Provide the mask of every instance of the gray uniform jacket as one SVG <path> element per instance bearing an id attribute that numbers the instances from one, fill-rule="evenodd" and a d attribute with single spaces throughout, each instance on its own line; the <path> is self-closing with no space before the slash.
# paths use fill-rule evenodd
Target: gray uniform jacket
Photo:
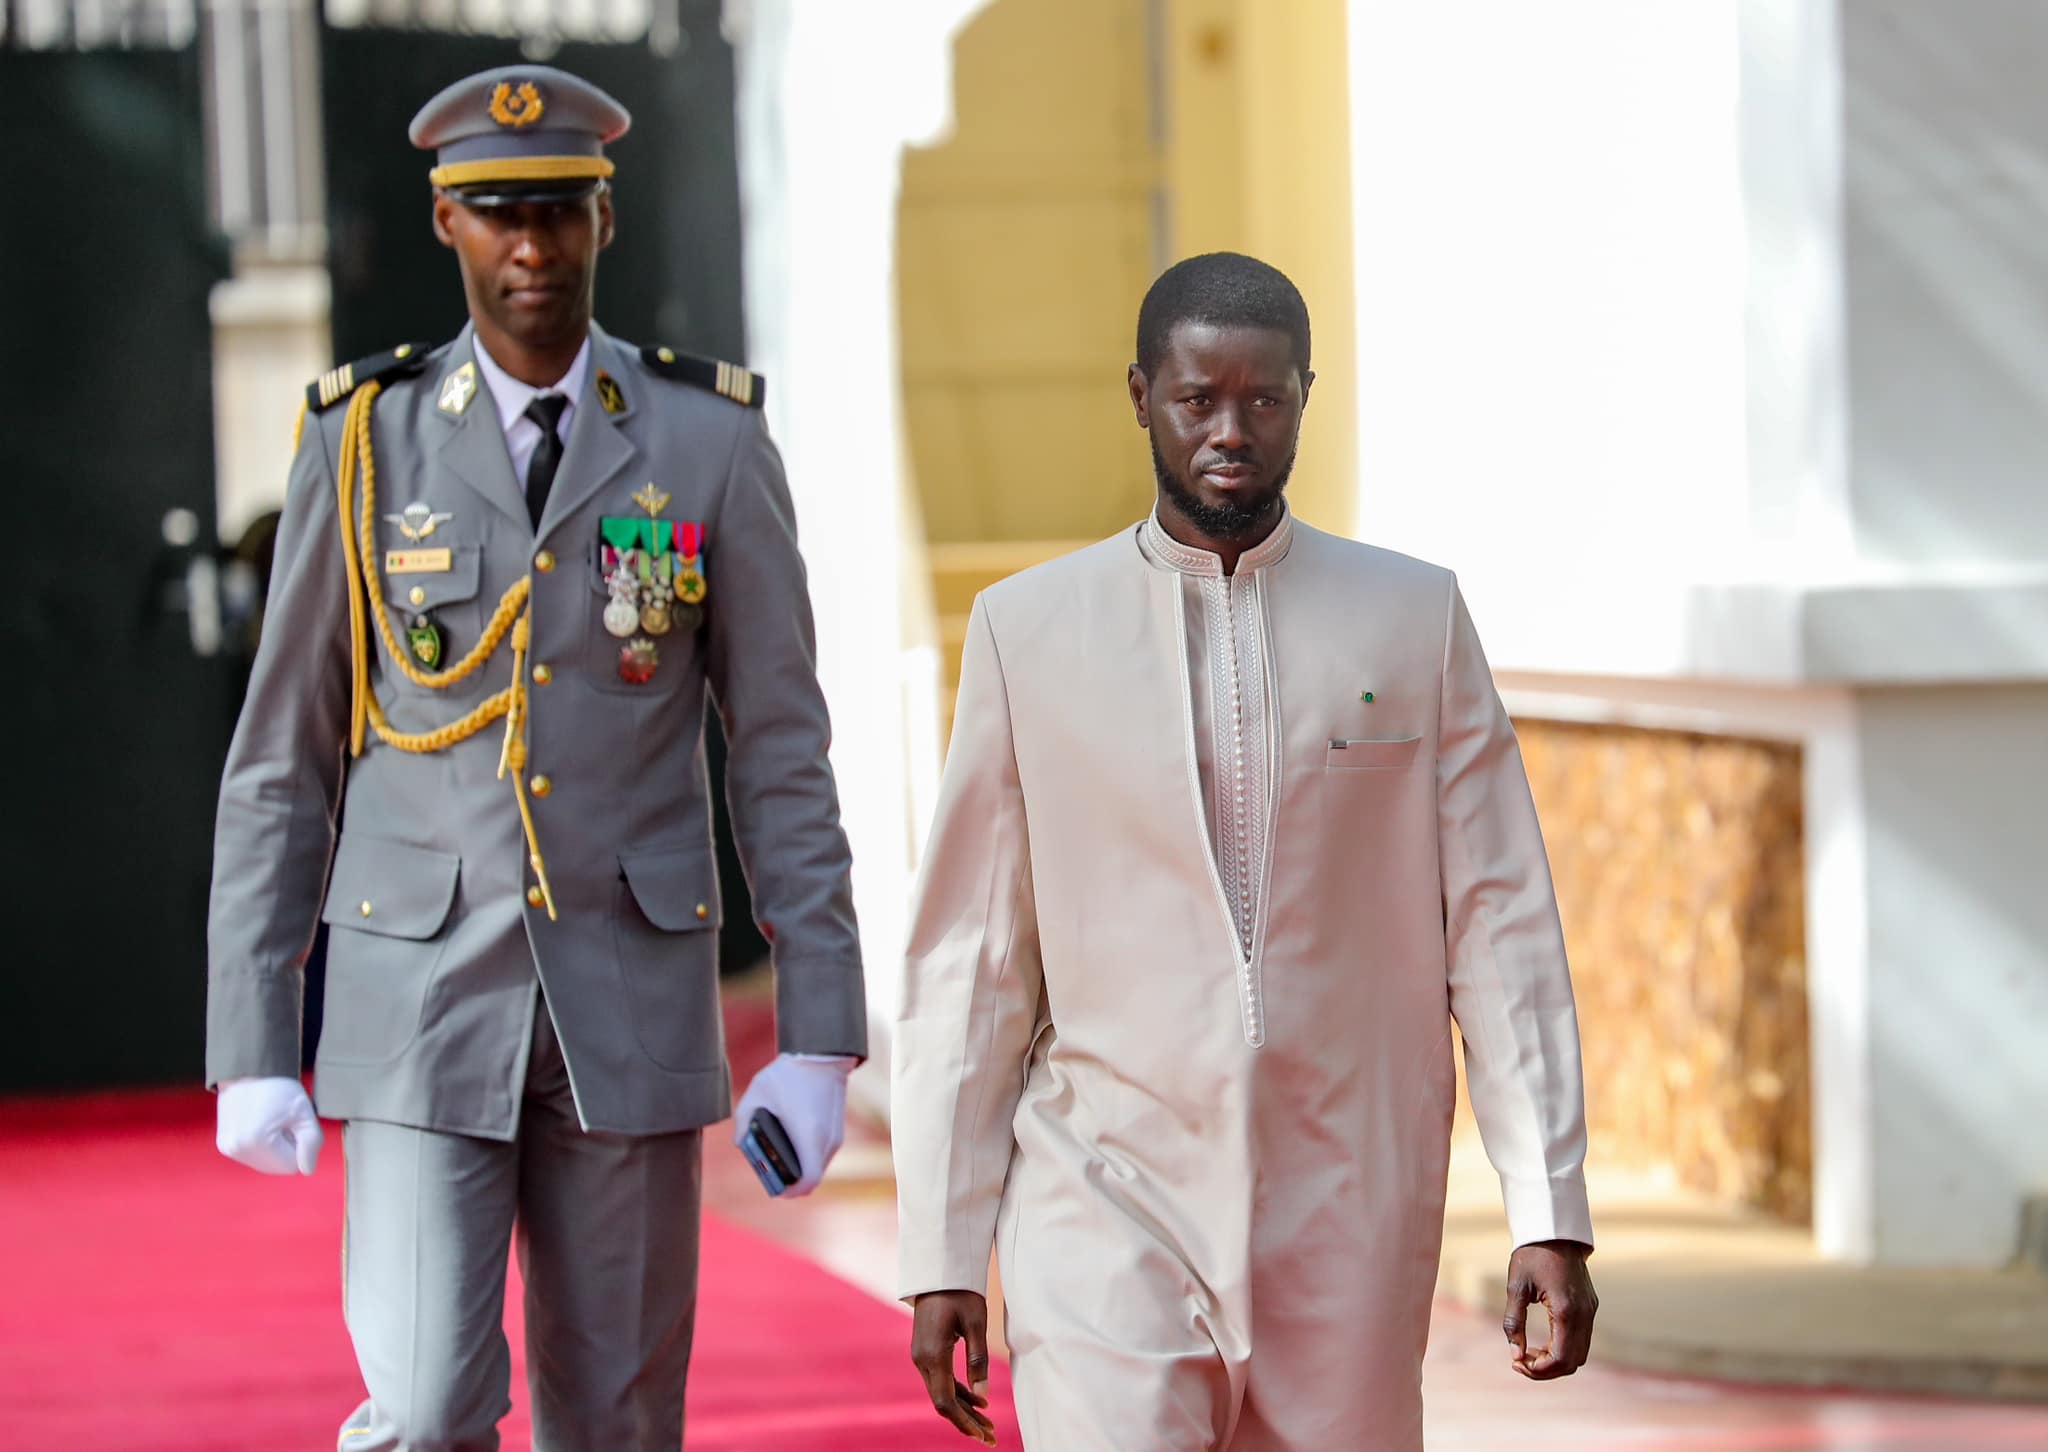
<path id="1" fill-rule="evenodd" d="M 347 575 L 337 517 L 335 471 L 345 405 L 308 415 L 283 511 L 263 638 L 221 786 L 210 917 L 207 1081 L 298 1073 L 305 961 L 319 914 L 331 927 L 315 1096 L 322 1113 L 498 1138 L 515 1135 L 537 992 L 545 992 L 584 1127 L 641 1135 L 701 1127 L 731 1112 L 717 985 L 719 903 L 702 732 L 708 691 L 729 735 L 728 802 L 757 917 L 773 945 L 781 1049 L 864 1056 L 867 1047 L 861 967 L 803 564 L 783 468 L 758 411 L 668 376 L 601 331 L 536 539 L 489 392 L 477 377 L 460 412 L 444 407 L 444 380 L 475 358 L 469 329 L 407 376 L 388 378 L 372 413 L 377 551 L 447 548 L 449 569 L 381 577 L 401 648 L 416 586 L 447 635 L 447 664 L 474 645 L 507 587 L 532 572 L 527 773 L 551 784 L 530 803 L 559 918 L 528 904 L 531 871 L 512 784 L 498 778 L 504 723 L 431 755 L 396 750 L 370 734 L 361 758 L 347 759 L 351 667 Z M 703 621 L 659 638 L 659 669 L 642 685 L 621 678 L 620 641 L 605 630 L 599 519 L 649 516 L 631 497 L 649 483 L 671 497 L 661 517 L 703 526 Z M 425 732 L 458 718 L 511 680 L 510 645 L 452 688 L 423 690 L 396 669 L 371 623 L 371 682 L 395 729 Z M 426 539 L 407 540 L 392 517 L 416 501 L 445 516 Z"/>

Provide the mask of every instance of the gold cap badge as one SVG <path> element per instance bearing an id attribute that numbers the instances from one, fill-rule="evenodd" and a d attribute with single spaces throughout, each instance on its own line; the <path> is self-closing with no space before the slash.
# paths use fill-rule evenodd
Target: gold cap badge
<path id="1" fill-rule="evenodd" d="M 494 87 L 489 104 L 490 116 L 501 126 L 519 128 L 538 122 L 546 110 L 541 93 L 531 81 L 521 82 L 516 89 L 509 82 L 501 81 Z"/>

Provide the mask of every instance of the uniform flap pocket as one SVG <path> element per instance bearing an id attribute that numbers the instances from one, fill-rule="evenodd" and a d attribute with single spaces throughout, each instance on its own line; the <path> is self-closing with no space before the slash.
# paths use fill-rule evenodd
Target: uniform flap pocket
<path id="1" fill-rule="evenodd" d="M 1331 739 L 1326 754 L 1326 768 L 1334 770 L 1399 770 L 1408 767 L 1414 760 L 1422 737 L 1416 736 L 1397 739 Z"/>
<path id="2" fill-rule="evenodd" d="M 621 853 L 619 859 L 622 873 L 644 916 L 656 927 L 672 933 L 719 927 L 723 920 L 714 859 L 708 846 L 680 847 Z"/>
<path id="3" fill-rule="evenodd" d="M 386 549 L 377 561 L 386 599 L 394 605 L 413 611 L 426 611 L 475 598 L 480 588 L 481 547 L 476 545 L 408 545 Z"/>
<path id="4" fill-rule="evenodd" d="M 459 878 L 460 858 L 454 854 L 345 832 L 341 838 L 330 877 L 323 918 L 329 924 L 403 939 L 427 940 L 439 933 L 450 912 Z"/>

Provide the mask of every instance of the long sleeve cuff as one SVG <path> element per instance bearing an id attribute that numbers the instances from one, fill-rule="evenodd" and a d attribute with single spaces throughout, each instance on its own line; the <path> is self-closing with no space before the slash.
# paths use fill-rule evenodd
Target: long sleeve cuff
<path id="1" fill-rule="evenodd" d="M 1502 1177 L 1503 1198 L 1514 1247 L 1553 1240 L 1575 1241 L 1590 1246 L 1594 1244 L 1588 1195 L 1582 1174 L 1576 1172 L 1543 1180 Z"/>
<path id="2" fill-rule="evenodd" d="M 243 973 L 214 975 L 208 986 L 205 1082 L 210 1089 L 230 1079 L 265 1077 L 300 1077 L 303 975 L 296 969 L 281 973 Z"/>
<path id="3" fill-rule="evenodd" d="M 868 1055 L 867 1021 L 863 978 L 859 959 L 812 959 L 788 961 L 776 956 L 777 1052 L 824 1056 L 845 1056 L 864 1061 Z"/>
<path id="4" fill-rule="evenodd" d="M 932 1244 L 920 1247 L 907 1235 L 899 1243 L 898 1296 L 906 1302 L 918 1295 L 938 1291 L 969 1291 L 986 1297 L 992 1242 L 984 1241 L 978 1254 L 967 1247 L 975 1237 L 959 1237 L 952 1245 Z"/>

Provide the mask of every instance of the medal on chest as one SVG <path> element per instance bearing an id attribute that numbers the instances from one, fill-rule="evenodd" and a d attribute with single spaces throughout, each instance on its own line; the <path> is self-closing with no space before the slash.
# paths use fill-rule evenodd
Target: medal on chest
<path id="1" fill-rule="evenodd" d="M 637 637 L 621 648 L 619 655 L 618 672 L 622 680 L 635 685 L 642 685 L 651 680 L 659 664 L 659 651 L 654 641 Z"/>
<path id="2" fill-rule="evenodd" d="M 607 573 L 607 586 L 610 598 L 603 611 L 603 623 L 608 633 L 620 639 L 634 634 L 639 625 L 639 585 L 629 561 L 621 560 Z"/>
<path id="3" fill-rule="evenodd" d="M 700 606 L 709 591 L 703 562 L 703 527 L 696 523 L 682 523 L 676 530 L 675 594 L 678 599 L 691 606 Z"/>
<path id="4" fill-rule="evenodd" d="M 633 685 L 651 680 L 660 658 L 656 641 L 675 631 L 693 632 L 701 623 L 708 588 L 703 559 L 703 525 L 660 518 L 671 497 L 649 483 L 631 497 L 648 517 L 601 517 L 599 559 L 607 596 L 601 620 L 609 635 L 630 642 L 620 650 L 619 676 Z"/>

